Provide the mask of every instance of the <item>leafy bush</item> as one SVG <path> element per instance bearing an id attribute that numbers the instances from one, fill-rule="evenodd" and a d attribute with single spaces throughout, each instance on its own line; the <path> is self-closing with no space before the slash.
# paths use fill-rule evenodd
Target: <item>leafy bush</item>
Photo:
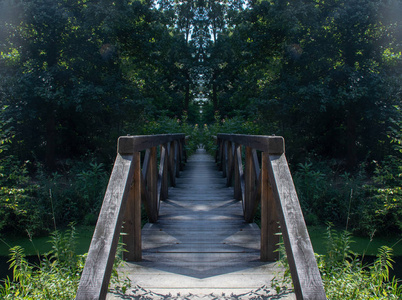
<path id="1" fill-rule="evenodd" d="M 253 121 L 248 120 L 241 116 L 236 116 L 232 118 L 221 118 L 219 111 L 216 111 L 214 116 L 215 122 L 209 126 L 204 125 L 203 136 L 203 143 L 208 151 L 212 154 L 216 149 L 216 143 L 212 136 L 216 136 L 218 133 L 239 134 L 244 134 L 257 135 L 263 133 L 261 129 L 257 123 Z"/>
<path id="2" fill-rule="evenodd" d="M 367 196 L 364 188 L 364 184 L 367 180 L 367 176 L 362 166 L 360 171 L 353 175 L 349 173 L 336 170 L 336 162 L 326 161 L 317 161 L 312 158 L 308 158 L 305 163 L 298 163 L 293 176 L 298 195 L 307 225 L 316 225 L 331 222 L 339 226 L 348 227 L 355 231 L 363 232 L 367 232 L 366 227 L 363 227 L 362 216 L 362 211 L 371 210 L 372 203 L 366 201 Z"/>
<path id="3" fill-rule="evenodd" d="M 31 201 L 33 195 L 37 189 L 36 185 L 29 182 L 27 166 L 28 162 L 20 162 L 14 156 L 9 153 L 9 147 L 14 137 L 13 128 L 9 126 L 9 120 L 0 124 L 0 213 L 0 233 L 5 232 L 19 232 L 27 230 L 39 230 L 41 224 L 40 220 L 36 214 L 31 214 L 34 209 Z M 4 108 L 0 114 L 3 112 Z"/>
<path id="4" fill-rule="evenodd" d="M 371 264 L 367 265 L 363 264 L 362 259 L 350 250 L 351 234 L 346 231 L 339 235 L 328 225 L 327 234 L 327 255 L 317 256 L 319 267 L 328 299 L 400 299 L 402 296 L 402 287 L 395 278 L 390 278 L 389 274 L 389 270 L 394 262 L 392 259 L 392 249 L 386 246 L 384 246 L 378 249 L 377 259 Z"/>
<path id="5" fill-rule="evenodd" d="M 53 224 L 54 227 L 63 227 L 72 222 L 81 222 L 86 225 L 95 225 L 107 185 L 109 175 L 105 168 L 104 164 L 94 161 L 80 161 L 69 162 L 72 167 L 61 174 L 56 172 L 50 175 L 42 171 L 38 172 L 39 189 L 37 195 L 37 205 L 42 208 L 43 218 L 47 220 L 47 224 Z M 46 228 L 46 222 L 42 225 Z"/>
<path id="6" fill-rule="evenodd" d="M 375 162 L 374 182 L 375 183 L 367 187 L 372 193 L 373 197 L 372 201 L 376 203 L 376 208 L 373 217 L 379 225 L 379 229 L 384 232 L 392 231 L 402 233 L 402 121 L 393 121 L 393 125 L 390 129 L 389 136 L 391 142 L 394 146 L 394 152 L 390 155 L 386 156 L 382 162 Z"/>
<path id="7" fill-rule="evenodd" d="M 62 233 L 56 230 L 51 235 L 52 250 L 45 254 L 38 265 L 32 265 L 27 260 L 23 250 L 20 246 L 16 246 L 10 249 L 10 267 L 13 271 L 13 275 L 12 280 L 8 277 L 0 287 L 0 295 L 1 299 L 27 300 L 30 299 L 44 299 L 67 300 L 74 299 L 77 291 L 82 271 L 84 267 L 87 254 L 79 255 L 76 252 L 76 247 L 77 239 L 76 232 L 73 222 L 69 229 Z M 114 262 L 111 278 L 111 282 L 115 287 L 124 293 L 130 286 L 129 278 L 123 279 L 118 276 L 117 268 L 122 262 L 121 255 L 123 250 L 122 244 L 119 243 Z"/>
<path id="8" fill-rule="evenodd" d="M 85 261 L 85 255 L 77 255 L 75 252 L 75 245 L 76 239 L 74 226 L 64 234 L 56 231 L 51 236 L 52 249 L 41 261 L 39 265 L 31 265 L 26 259 L 24 251 L 21 247 L 17 246 L 10 249 L 11 254 L 10 267 L 13 271 L 13 279 L 7 278 L 2 286 L 0 286 L 0 296 L 4 299 L 74 299 Z"/>
<path id="9" fill-rule="evenodd" d="M 390 278 L 389 272 L 394 262 L 392 258 L 392 249 L 386 246 L 379 248 L 377 257 L 372 264 L 364 264 L 361 257 L 352 251 L 349 246 L 352 242 L 351 235 L 347 230 L 339 234 L 329 225 L 326 232 L 327 254 L 323 255 L 316 254 L 317 263 L 323 282 L 325 291 L 328 299 L 343 299 L 348 300 L 369 299 L 373 300 L 388 299 L 401 299 L 402 295 L 402 286 L 396 278 Z M 282 279 L 274 278 L 273 284 L 277 291 L 289 288 L 290 271 L 285 255 L 281 261 L 286 270 Z M 282 246 L 281 252 L 285 252 Z"/>
<path id="10" fill-rule="evenodd" d="M 164 134 L 177 133 L 184 133 L 188 138 L 186 141 L 186 149 L 189 155 L 197 149 L 202 142 L 201 135 L 198 124 L 193 126 L 188 123 L 188 116 L 186 110 L 180 118 L 170 118 L 166 116 L 163 116 L 156 120 L 151 119 L 146 121 L 145 122 L 140 133 L 144 135 Z"/>

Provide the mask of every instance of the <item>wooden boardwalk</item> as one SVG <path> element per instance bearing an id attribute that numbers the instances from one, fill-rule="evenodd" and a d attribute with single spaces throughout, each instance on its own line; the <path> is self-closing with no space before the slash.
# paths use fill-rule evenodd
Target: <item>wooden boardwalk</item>
<path id="1" fill-rule="evenodd" d="M 233 199 L 233 188 L 226 187 L 226 181 L 217 169 L 214 159 L 201 149 L 190 158 L 175 187 L 169 188 L 169 198 L 161 203 L 158 223 L 146 224 L 142 231 L 143 262 L 126 263 L 119 271 L 121 277 L 128 277 L 131 281 L 131 287 L 124 296 L 109 292 L 107 299 L 248 299 L 252 297 L 256 299 L 295 299 L 294 294 L 277 295 L 270 286 L 272 277 L 280 275 L 282 270 L 274 263 L 265 263 L 260 261 L 260 231 L 256 223 L 248 223 L 244 221 L 241 203 Z"/>

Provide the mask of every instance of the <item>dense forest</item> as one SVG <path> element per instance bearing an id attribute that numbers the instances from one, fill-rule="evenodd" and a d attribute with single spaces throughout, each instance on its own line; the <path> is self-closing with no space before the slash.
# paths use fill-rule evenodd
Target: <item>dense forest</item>
<path id="1" fill-rule="evenodd" d="M 219 132 L 284 136 L 286 150 L 307 225 L 322 225 L 328 222 L 353 231 L 356 235 L 402 235 L 402 2 L 398 0 L 241 0 L 114 0 L 0 0 L 0 235 L 29 233 L 39 235 L 71 223 L 93 225 L 96 221 L 116 151 L 117 137 L 127 135 L 184 132 L 193 139 L 188 147 L 201 144 L 213 152 L 214 146 L 211 135 Z"/>

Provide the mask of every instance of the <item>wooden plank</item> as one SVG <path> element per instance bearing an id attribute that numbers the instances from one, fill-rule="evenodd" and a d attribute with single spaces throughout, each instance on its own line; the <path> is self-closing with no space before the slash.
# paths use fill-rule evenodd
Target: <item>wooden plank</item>
<path id="1" fill-rule="evenodd" d="M 122 231 L 126 234 L 123 237 L 123 242 L 125 245 L 125 252 L 123 252 L 123 259 L 130 261 L 141 261 L 142 257 L 141 228 L 141 178 L 141 156 L 139 151 L 133 155 L 133 165 L 134 171 L 133 180 L 127 202 L 126 209 Z"/>
<path id="2" fill-rule="evenodd" d="M 256 205 L 254 196 L 255 184 L 256 179 L 255 178 L 255 172 L 254 168 L 253 159 L 252 148 L 246 147 L 245 173 L 245 206 L 244 217 L 246 222 L 252 222 L 254 217 L 254 206 Z"/>
<path id="3" fill-rule="evenodd" d="M 234 161 L 234 144 L 230 142 L 228 142 L 227 148 L 227 163 L 226 182 L 226 186 L 228 187 L 232 186 L 232 180 Z"/>
<path id="4" fill-rule="evenodd" d="M 235 244 L 237 245 L 222 243 L 181 243 L 161 245 L 162 244 L 153 244 L 149 243 L 144 248 L 144 252 L 149 253 L 259 253 L 260 244 L 256 242 L 248 244 Z"/>
<path id="5" fill-rule="evenodd" d="M 86 299 L 86 300 L 95 299 L 105 299 L 112 269 L 123 219 L 124 211 L 132 180 L 134 170 L 132 160 L 132 155 L 123 156 L 118 153 L 105 195 L 99 217 L 90 246 L 85 266 L 81 278 L 76 297 L 77 300 Z"/>
<path id="6" fill-rule="evenodd" d="M 181 165 L 180 156 L 180 141 L 175 141 L 174 144 L 175 145 L 174 152 L 174 161 L 175 165 L 176 175 L 177 178 L 180 177 L 180 163 Z M 177 185 L 176 184 L 176 179 L 175 182 L 173 186 Z"/>
<path id="7" fill-rule="evenodd" d="M 118 139 L 118 153 L 121 154 L 133 154 L 133 153 L 145 150 L 149 148 L 156 147 L 162 144 L 166 144 L 175 140 L 183 139 L 185 134 L 162 134 L 160 135 L 154 135 L 132 136 L 123 136 Z"/>
<path id="8" fill-rule="evenodd" d="M 275 261 L 279 259 L 279 253 L 276 251 L 278 247 L 279 239 L 278 233 L 280 232 L 278 225 L 278 220 L 276 208 L 273 196 L 272 189 L 269 182 L 269 178 L 268 167 L 269 159 L 268 154 L 264 152 L 262 155 L 261 184 L 261 261 Z"/>
<path id="9" fill-rule="evenodd" d="M 168 195 L 168 155 L 167 151 L 168 147 L 167 144 L 164 144 L 160 146 L 160 162 L 158 180 L 158 214 L 159 212 L 160 201 L 163 200 L 167 199 Z"/>
<path id="10" fill-rule="evenodd" d="M 298 299 L 326 299 L 325 293 L 311 243 L 304 220 L 297 195 L 286 159 L 284 154 L 279 156 L 269 156 L 268 166 L 270 181 L 273 191 L 280 220 L 282 233 L 284 241 L 296 295 Z"/>
<path id="11" fill-rule="evenodd" d="M 284 141 L 283 137 L 275 136 L 263 136 L 251 135 L 229 134 L 218 134 L 218 139 L 221 139 L 227 142 L 228 141 L 234 142 L 241 145 L 250 147 L 256 150 L 266 152 L 270 154 L 280 154 L 285 153 L 285 148 Z"/>
<path id="12" fill-rule="evenodd" d="M 176 141 L 170 143 L 170 148 L 168 145 L 169 151 L 169 162 L 168 160 L 169 166 L 169 174 L 170 186 L 176 187 L 176 183 L 177 167 L 176 169 L 177 163 L 177 152 Z"/>
<path id="13" fill-rule="evenodd" d="M 255 173 L 255 178 L 259 178 L 260 176 L 260 168 L 258 160 L 257 152 L 256 149 L 251 148 L 252 150 L 252 157 L 253 165 Z"/>
<path id="14" fill-rule="evenodd" d="M 234 198 L 237 200 L 241 200 L 242 198 L 241 188 L 240 183 L 240 175 L 239 171 L 238 158 L 237 159 L 238 153 L 238 148 L 242 146 L 237 144 L 235 145 L 234 156 Z M 241 147 L 240 149 L 240 154 L 241 152 Z"/>
<path id="15" fill-rule="evenodd" d="M 150 222 L 156 222 L 158 215 L 158 181 L 157 158 L 157 148 L 153 146 L 150 150 L 150 154 L 149 165 L 147 175 L 147 189 L 148 195 L 147 199 L 146 206 L 148 217 Z"/>
<path id="16" fill-rule="evenodd" d="M 246 208 L 245 207 L 245 188 L 244 173 L 243 169 L 242 158 L 241 147 L 238 147 L 236 151 L 237 151 L 237 156 L 236 154 L 237 159 L 237 163 L 239 174 L 239 178 L 240 184 L 239 184 L 241 192 L 241 199 L 242 203 L 243 213 L 244 214 Z"/>
<path id="17" fill-rule="evenodd" d="M 224 141 L 223 143 L 222 156 L 222 176 L 225 177 L 227 176 L 227 169 L 228 151 L 228 141 Z"/>

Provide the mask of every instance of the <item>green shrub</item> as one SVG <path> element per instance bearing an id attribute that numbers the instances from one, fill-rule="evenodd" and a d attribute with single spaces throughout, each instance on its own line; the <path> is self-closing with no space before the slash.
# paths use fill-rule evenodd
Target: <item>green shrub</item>
<path id="1" fill-rule="evenodd" d="M 214 115 L 215 122 L 209 126 L 205 124 L 203 132 L 203 143 L 208 152 L 213 155 L 216 148 L 216 141 L 211 137 L 217 135 L 218 133 L 239 134 L 243 134 L 256 135 L 263 134 L 262 130 L 256 122 L 248 120 L 241 116 L 236 116 L 232 118 L 221 118 L 219 111 L 216 111 Z"/>
<path id="2" fill-rule="evenodd" d="M 322 279 L 327 298 L 336 300 L 340 299 L 351 300 L 368 299 L 372 300 L 401 299 L 402 295 L 402 286 L 396 278 L 390 278 L 389 272 L 394 262 L 392 258 L 392 249 L 386 246 L 379 247 L 377 257 L 372 264 L 364 264 L 361 257 L 351 250 L 350 245 L 353 241 L 349 232 L 345 231 L 339 234 L 329 225 L 326 232 L 327 252 L 324 256 L 316 254 L 317 263 Z M 281 260 L 285 269 L 285 277 L 281 278 L 274 278 L 273 283 L 275 288 L 279 291 L 285 289 L 289 286 L 290 272 L 285 255 Z M 283 246 L 281 252 L 284 252 Z"/>
<path id="3" fill-rule="evenodd" d="M 51 240 L 52 246 L 52 250 L 44 256 L 39 265 L 32 265 L 26 259 L 24 251 L 21 247 L 17 246 L 10 249 L 11 254 L 10 267 L 13 271 L 13 279 L 7 278 L 0 288 L 0 296 L 4 299 L 74 299 L 78 286 L 85 259 L 85 255 L 75 255 L 75 243 L 76 239 L 74 226 L 63 235 L 56 230 L 52 235 Z"/>
<path id="4" fill-rule="evenodd" d="M 12 127 L 8 126 L 10 121 L 6 121 L 0 124 L 0 233 L 13 233 L 27 230 L 34 231 L 39 231 L 42 224 L 37 214 L 33 213 L 35 210 L 35 205 L 33 205 L 33 196 L 38 188 L 36 184 L 32 184 L 29 180 L 27 166 L 29 162 L 21 162 L 17 160 L 15 156 L 9 153 L 9 147 L 12 142 L 14 135 Z"/>
<path id="5" fill-rule="evenodd" d="M 188 138 L 186 141 L 186 149 L 189 155 L 195 151 L 202 143 L 202 139 L 201 137 L 202 133 L 199 129 L 198 123 L 193 126 L 188 123 L 188 115 L 185 110 L 180 118 L 170 118 L 166 116 L 162 116 L 156 120 L 152 119 L 148 120 L 144 123 L 140 134 L 145 135 L 165 134 L 176 133 L 184 133 Z"/>
<path id="6" fill-rule="evenodd" d="M 329 221 L 339 227 L 350 229 L 356 234 L 370 234 L 379 226 L 375 221 L 374 217 L 375 205 L 368 192 L 366 186 L 370 180 L 365 170 L 365 165 L 362 165 L 360 169 L 353 175 L 340 169 L 338 163 L 330 160 L 318 161 L 313 158 L 307 158 L 306 162 L 297 164 L 293 174 L 294 181 L 305 219 L 308 225 L 315 225 L 324 224 Z"/>
<path id="7" fill-rule="evenodd" d="M 45 228 L 46 224 L 53 224 L 54 227 L 64 227 L 71 222 L 78 222 L 87 225 L 94 225 L 101 206 L 109 177 L 104 165 L 93 160 L 91 161 L 77 161 L 69 162 L 69 169 L 64 171 L 63 174 L 56 172 L 48 176 L 45 172 L 38 172 L 39 189 L 37 195 L 38 206 L 42 208 L 43 218 L 47 220 L 43 225 Z"/>
<path id="8" fill-rule="evenodd" d="M 0 298 L 5 299 L 24 300 L 35 299 L 52 300 L 50 299 L 70 300 L 75 298 L 87 254 L 81 255 L 76 254 L 76 250 L 77 238 L 74 224 L 70 224 L 70 228 L 63 233 L 56 231 L 52 232 L 50 241 L 53 249 L 43 256 L 38 265 L 33 265 L 28 262 L 25 256 L 24 251 L 20 246 L 16 246 L 10 249 L 10 267 L 13 271 L 13 275 L 11 279 L 8 277 L 0 286 Z M 121 255 L 123 250 L 121 242 L 119 244 L 114 262 L 111 278 L 111 282 L 115 287 L 124 293 L 130 286 L 130 280 L 120 278 L 117 271 L 117 267 L 122 263 Z"/>

